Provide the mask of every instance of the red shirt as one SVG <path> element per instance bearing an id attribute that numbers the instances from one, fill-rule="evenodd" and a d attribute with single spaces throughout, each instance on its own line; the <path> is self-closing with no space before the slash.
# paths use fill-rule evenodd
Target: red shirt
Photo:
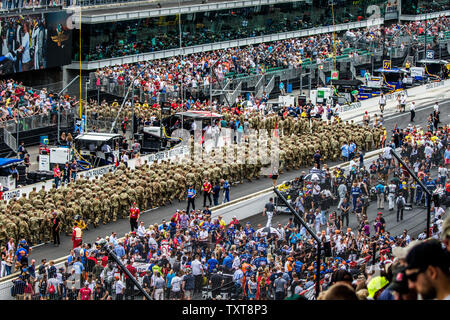
<path id="1" fill-rule="evenodd" d="M 80 289 L 80 292 L 81 300 L 90 300 L 91 290 L 91 289 L 83 287 L 83 288 Z"/>
<path id="2" fill-rule="evenodd" d="M 212 187 L 212 185 L 208 182 L 203 184 L 204 191 L 209 193 L 211 191 Z"/>
<path id="3" fill-rule="evenodd" d="M 139 218 L 140 210 L 137 208 L 131 208 L 130 211 L 130 218 L 134 219 L 138 219 Z"/>
<path id="4" fill-rule="evenodd" d="M 53 169 L 54 173 L 54 177 L 60 177 L 61 172 L 59 168 L 57 167 L 56 167 Z"/>
<path id="5" fill-rule="evenodd" d="M 101 260 L 102 261 L 101 263 L 103 267 L 106 267 L 108 262 L 108 256 L 105 255 Z"/>
<path id="6" fill-rule="evenodd" d="M 130 272 L 133 277 L 135 277 L 136 273 L 137 273 L 137 269 L 130 264 L 127 264 L 126 267 L 126 269 Z M 125 278 L 129 279 L 128 278 L 128 277 L 125 272 L 124 276 L 125 274 Z"/>

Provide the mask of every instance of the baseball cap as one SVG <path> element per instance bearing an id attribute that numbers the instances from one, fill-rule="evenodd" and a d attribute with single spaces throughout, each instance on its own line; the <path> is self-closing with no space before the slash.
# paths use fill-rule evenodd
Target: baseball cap
<path id="1" fill-rule="evenodd" d="M 404 294 L 408 293 L 409 290 L 408 285 L 408 280 L 405 273 L 406 267 L 402 266 L 400 266 L 394 270 L 394 273 L 393 278 L 391 283 L 388 287 L 389 290 L 395 291 L 399 293 Z"/>
<path id="2" fill-rule="evenodd" d="M 414 269 L 418 268 L 424 270 L 430 265 L 438 267 L 443 270 L 448 270 L 450 265 L 450 261 L 448 252 L 442 248 L 441 242 L 433 239 L 423 242 L 412 249 L 408 254 L 406 258 L 408 269 Z"/>
<path id="3" fill-rule="evenodd" d="M 373 278 L 372 278 L 368 284 L 367 287 L 369 293 L 368 297 L 373 298 L 377 292 L 386 286 L 389 282 L 385 277 L 378 276 Z"/>
<path id="4" fill-rule="evenodd" d="M 405 259 L 408 254 L 411 250 L 413 248 L 423 242 L 422 240 L 413 240 L 405 247 L 394 247 L 392 251 L 393 255 L 399 259 Z"/>

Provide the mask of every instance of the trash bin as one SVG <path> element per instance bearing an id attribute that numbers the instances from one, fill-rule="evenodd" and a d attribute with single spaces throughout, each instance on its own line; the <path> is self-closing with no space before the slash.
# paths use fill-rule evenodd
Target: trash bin
<path id="1" fill-rule="evenodd" d="M 292 84 L 288 84 L 287 87 L 287 93 L 292 93 Z"/>

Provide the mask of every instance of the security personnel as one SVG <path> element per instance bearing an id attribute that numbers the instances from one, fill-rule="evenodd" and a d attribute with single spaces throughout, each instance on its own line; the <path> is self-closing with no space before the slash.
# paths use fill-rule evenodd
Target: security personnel
<path id="1" fill-rule="evenodd" d="M 189 189 L 187 190 L 188 202 L 187 208 L 186 212 L 189 213 L 190 205 L 192 205 L 192 207 L 195 211 L 195 204 L 196 190 L 195 190 L 193 185 L 190 185 Z"/>
<path id="2" fill-rule="evenodd" d="M 133 232 L 135 228 L 137 231 L 138 227 L 137 221 L 139 220 L 140 211 L 138 207 L 137 209 L 136 202 L 134 202 L 132 207 L 130 210 L 129 221 L 130 219 L 131 232 Z"/>

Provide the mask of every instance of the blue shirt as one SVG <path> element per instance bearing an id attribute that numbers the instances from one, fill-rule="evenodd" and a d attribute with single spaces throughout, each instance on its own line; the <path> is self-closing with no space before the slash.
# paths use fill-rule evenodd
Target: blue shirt
<path id="1" fill-rule="evenodd" d="M 207 261 L 208 268 L 208 272 L 210 272 L 211 273 L 215 268 L 216 270 L 217 265 L 219 264 L 218 260 L 214 258 L 212 258 Z"/>
<path id="2" fill-rule="evenodd" d="M 119 245 L 114 248 L 114 252 L 119 258 L 123 257 L 126 253 L 125 254 L 125 250 L 122 245 Z"/>
<path id="3" fill-rule="evenodd" d="M 352 195 L 352 196 L 356 197 L 358 196 L 362 193 L 360 188 L 358 187 L 352 187 L 351 191 Z"/>
<path id="4" fill-rule="evenodd" d="M 228 256 L 224 258 L 222 265 L 229 269 L 233 268 L 232 267 L 233 260 L 232 256 L 228 255 Z"/>
<path id="5" fill-rule="evenodd" d="M 79 261 L 78 261 L 73 264 L 73 269 L 74 269 L 76 274 L 82 274 L 82 272 L 84 269 L 84 268 L 83 264 Z"/>
<path id="6" fill-rule="evenodd" d="M 20 252 L 23 251 L 25 252 L 24 256 L 26 256 L 28 252 L 27 251 L 25 248 L 21 247 L 22 248 L 18 248 L 16 252 L 17 261 L 20 261 L 21 256 Z"/>
<path id="7" fill-rule="evenodd" d="M 196 190 L 194 189 L 188 189 L 187 192 L 188 198 L 192 198 L 195 194 L 196 196 Z"/>
<path id="8" fill-rule="evenodd" d="M 376 191 L 380 193 L 384 193 L 385 189 L 385 186 L 383 184 L 379 184 L 375 187 L 376 189 Z"/>
<path id="9" fill-rule="evenodd" d="M 266 258 L 264 257 L 259 257 L 255 259 L 255 265 L 258 269 L 260 266 L 264 267 L 266 266 L 268 262 Z"/>
<path id="10" fill-rule="evenodd" d="M 167 274 L 166 278 L 167 280 L 167 288 L 171 288 L 171 282 L 174 277 L 175 277 L 175 273 L 169 274 L 171 273 Z"/>
<path id="11" fill-rule="evenodd" d="M 353 143 L 351 143 L 348 147 L 350 153 L 354 153 L 355 149 L 356 149 L 356 145 Z"/>
<path id="12" fill-rule="evenodd" d="M 341 148 L 342 152 L 342 156 L 344 157 L 348 157 L 349 153 L 349 148 L 347 144 L 343 145 Z"/>

